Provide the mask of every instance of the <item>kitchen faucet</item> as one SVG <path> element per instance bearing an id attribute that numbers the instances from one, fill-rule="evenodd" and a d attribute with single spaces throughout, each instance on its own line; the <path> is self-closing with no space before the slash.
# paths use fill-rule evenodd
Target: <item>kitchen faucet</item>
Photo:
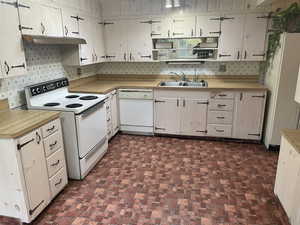
<path id="1" fill-rule="evenodd" d="M 189 78 L 188 80 L 184 72 L 181 72 L 181 74 L 179 74 L 175 72 L 170 72 L 170 74 L 172 74 L 176 76 L 175 78 L 171 77 L 177 81 L 176 77 L 177 78 L 179 78 L 179 81 L 189 81 Z"/>

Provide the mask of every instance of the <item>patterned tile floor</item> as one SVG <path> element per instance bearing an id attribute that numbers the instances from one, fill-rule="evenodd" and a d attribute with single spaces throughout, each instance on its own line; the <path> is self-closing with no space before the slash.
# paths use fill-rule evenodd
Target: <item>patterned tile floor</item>
<path id="1" fill-rule="evenodd" d="M 278 201 L 273 194 L 273 190 L 278 154 L 273 152 L 267 152 L 262 145 L 183 139 L 160 137 L 147 137 L 120 135 L 114 138 L 110 144 L 108 153 L 84 181 L 71 181 L 69 185 L 38 218 L 33 224 L 43 225 L 47 224 L 68 225 L 122 225 L 215 225 L 288 225 L 287 219 Z M 0 218 L 0 224 L 11 225 L 19 224 L 14 219 Z"/>

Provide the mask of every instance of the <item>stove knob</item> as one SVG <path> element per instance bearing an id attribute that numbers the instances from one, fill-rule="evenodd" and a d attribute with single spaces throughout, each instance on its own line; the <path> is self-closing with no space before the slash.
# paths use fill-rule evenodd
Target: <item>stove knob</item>
<path id="1" fill-rule="evenodd" d="M 41 91 L 41 89 L 40 88 L 36 88 L 36 92 L 38 95 Z"/>

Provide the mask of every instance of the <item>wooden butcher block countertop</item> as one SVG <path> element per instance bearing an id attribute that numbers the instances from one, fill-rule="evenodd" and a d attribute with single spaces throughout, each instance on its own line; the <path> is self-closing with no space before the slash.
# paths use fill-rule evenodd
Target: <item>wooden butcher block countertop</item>
<path id="1" fill-rule="evenodd" d="M 287 140 L 295 149 L 299 154 L 300 152 L 300 130 L 284 129 L 282 132 L 282 134 Z"/>
<path id="2" fill-rule="evenodd" d="M 44 125 L 53 120 L 58 118 L 60 113 L 59 112 L 31 110 L 4 110 L 0 112 L 0 138 L 16 138 L 20 137 L 37 128 Z"/>
<path id="3" fill-rule="evenodd" d="M 159 87 L 160 81 L 172 80 L 170 76 L 164 75 L 99 75 L 94 77 L 83 78 L 75 81 L 71 81 L 71 84 L 69 88 L 69 92 L 76 92 L 102 94 L 106 94 L 116 89 L 127 88 L 153 88 L 158 89 L 193 90 L 210 90 L 214 89 L 233 90 L 267 90 L 266 87 L 258 83 L 257 76 L 227 76 L 224 78 L 220 79 L 219 76 L 199 76 L 200 78 L 205 80 L 209 83 L 207 88 L 179 87 Z"/>

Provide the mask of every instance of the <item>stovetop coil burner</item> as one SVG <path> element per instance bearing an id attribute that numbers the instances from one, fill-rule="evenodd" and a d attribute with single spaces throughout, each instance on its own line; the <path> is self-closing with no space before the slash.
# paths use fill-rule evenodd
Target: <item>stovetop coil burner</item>
<path id="1" fill-rule="evenodd" d="M 97 96 L 93 96 L 89 95 L 91 96 L 85 96 L 78 98 L 81 100 L 94 100 L 99 98 Z"/>
<path id="2" fill-rule="evenodd" d="M 54 103 L 47 103 L 43 105 L 46 107 L 50 107 L 59 106 L 60 104 L 61 103 L 57 103 L 53 102 Z"/>
<path id="3" fill-rule="evenodd" d="M 69 95 L 64 98 L 72 99 L 77 98 L 80 96 L 78 95 Z"/>
<path id="4" fill-rule="evenodd" d="M 71 104 L 65 106 L 68 108 L 78 108 L 84 106 L 82 104 L 74 103 L 76 104 Z"/>

